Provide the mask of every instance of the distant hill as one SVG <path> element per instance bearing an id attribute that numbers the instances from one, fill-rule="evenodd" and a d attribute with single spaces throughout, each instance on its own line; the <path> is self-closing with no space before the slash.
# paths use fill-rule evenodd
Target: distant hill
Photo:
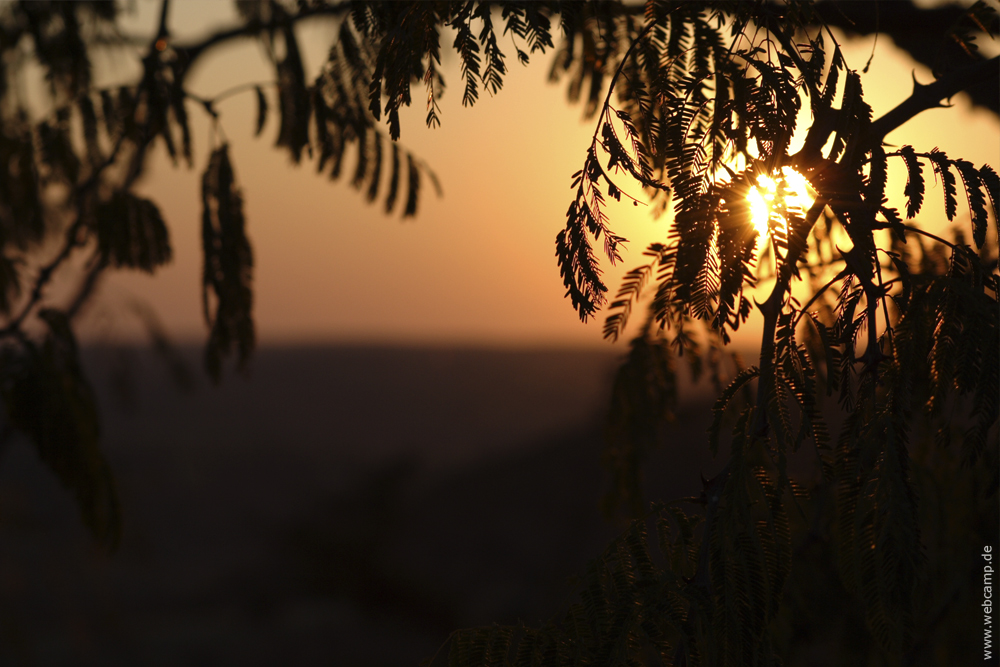
<path id="1" fill-rule="evenodd" d="M 105 448 L 118 478 L 125 517 L 124 545 L 112 559 L 97 552 L 77 519 L 74 505 L 23 442 L 10 442 L 0 464 L 0 663 L 52 665 L 222 665 L 321 664 L 416 665 L 456 627 L 500 621 L 537 621 L 558 611 L 573 590 L 565 583 L 618 532 L 596 510 L 607 479 L 599 466 L 600 425 L 617 355 L 598 352 L 312 346 L 261 349 L 249 380 L 231 376 L 217 389 L 200 380 L 191 392 L 181 391 L 165 365 L 147 350 L 91 347 L 84 354 L 103 408 Z M 701 439 L 708 422 L 703 392 L 688 390 L 687 410 L 651 467 L 648 483 L 666 497 L 697 493 L 699 472 L 714 469 Z M 179 358 L 198 376 L 198 350 L 183 349 Z"/>

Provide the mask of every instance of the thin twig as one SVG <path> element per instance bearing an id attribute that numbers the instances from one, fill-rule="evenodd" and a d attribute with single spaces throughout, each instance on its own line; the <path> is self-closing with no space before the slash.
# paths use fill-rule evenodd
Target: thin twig
<path id="1" fill-rule="evenodd" d="M 84 223 L 83 217 L 79 215 L 65 233 L 64 244 L 58 255 L 40 269 L 30 296 L 20 312 L 4 327 L 0 331 L 0 338 L 14 334 L 20 327 L 32 309 L 37 305 L 41 298 L 45 287 L 55 271 L 69 256 L 76 247 L 80 244 L 77 238 Z M 126 137 L 124 132 L 119 138 L 111 153 L 101 164 L 96 167 L 88 178 L 76 186 L 74 190 L 74 198 L 79 199 L 84 193 L 95 185 L 104 169 L 114 163 Z"/>
<path id="2" fill-rule="evenodd" d="M 29 314 L 41 300 L 45 287 L 51 279 L 53 274 L 72 253 L 75 248 L 84 244 L 77 238 L 86 220 L 79 214 L 76 219 L 65 232 L 63 248 L 51 261 L 40 269 L 28 300 L 19 313 L 0 330 L 0 338 L 11 336 L 22 338 L 21 326 Z M 114 164 L 126 140 L 130 137 L 123 131 L 119 136 L 109 155 L 98 165 L 92 171 L 88 178 L 76 185 L 73 191 L 73 199 L 77 201 L 89 190 L 97 185 L 104 170 Z M 139 136 L 145 140 L 147 138 L 150 119 L 147 119 L 139 131 Z M 140 151 L 145 147 L 137 142 L 137 147 Z"/>
<path id="3" fill-rule="evenodd" d="M 264 86 L 277 86 L 277 83 L 273 81 L 265 81 L 261 82 L 251 82 L 232 87 L 217 94 L 209 100 L 204 100 L 193 95 L 185 93 L 187 96 L 202 102 L 207 102 L 215 104 L 231 96 L 257 88 Z"/>
<path id="4" fill-rule="evenodd" d="M 618 78 L 624 70 L 625 64 L 632 52 L 640 42 L 657 23 L 652 22 L 646 26 L 632 42 L 629 47 L 616 70 L 609 86 L 607 95 L 602 106 L 602 111 L 598 119 L 592 139 L 592 147 L 596 145 L 598 135 L 603 124 L 606 115 L 610 106 L 610 100 Z"/>
<path id="5" fill-rule="evenodd" d="M 956 244 L 950 242 L 929 232 L 914 226 L 903 224 L 905 229 L 927 237 L 947 246 L 955 251 L 957 248 Z"/>
<path id="6" fill-rule="evenodd" d="M 818 290 L 813 295 L 806 304 L 805 306 L 800 309 L 798 314 L 793 322 L 792 326 L 793 330 L 797 325 L 803 314 L 807 313 L 809 308 L 822 294 L 836 283 L 846 277 L 850 272 L 848 268 L 845 268 Z"/>
<path id="7" fill-rule="evenodd" d="M 280 28 L 287 27 L 306 19 L 325 16 L 332 17 L 340 16 L 350 11 L 353 2 L 345 0 L 336 4 L 328 5 L 307 7 L 293 15 L 284 14 L 280 17 L 266 22 L 252 21 L 233 29 L 219 31 L 202 41 L 194 44 L 186 45 L 174 45 L 174 49 L 182 59 L 184 66 L 181 72 L 182 77 L 188 73 L 194 62 L 208 51 L 231 40 L 246 37 L 252 37 L 262 33 L 274 31 Z"/>

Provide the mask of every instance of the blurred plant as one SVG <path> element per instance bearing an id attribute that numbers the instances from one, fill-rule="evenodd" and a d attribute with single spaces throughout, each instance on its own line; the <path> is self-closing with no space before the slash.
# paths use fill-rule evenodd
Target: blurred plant
<path id="1" fill-rule="evenodd" d="M 206 371 L 218 382 L 228 355 L 245 367 L 254 347 L 251 244 L 217 102 L 234 94 L 253 94 L 261 134 L 269 116 L 268 84 L 277 87 L 278 145 L 298 164 L 304 156 L 386 208 L 412 217 L 431 169 L 399 145 L 401 107 L 410 105 L 412 85 L 424 85 L 428 127 L 440 124 L 441 42 L 445 35 L 460 59 L 464 106 L 500 91 L 508 67 L 499 41 L 509 36 L 519 63 L 554 49 L 551 73 L 598 121 L 555 249 L 568 298 L 584 321 L 608 303 L 594 242 L 616 263 L 625 239 L 613 232 L 606 197 L 641 202 L 621 182 L 642 189 L 658 214 L 674 208 L 669 235 L 645 251 L 650 261 L 627 274 L 604 323 L 607 339 L 621 337 L 637 304 L 645 310 L 644 323 L 614 384 L 606 457 L 614 479 L 606 509 L 622 508 L 635 520 L 590 568 L 577 605 L 542 628 L 496 626 L 455 632 L 448 641 L 451 664 L 594 664 L 753 665 L 808 662 L 808 647 L 828 646 L 827 658 L 839 664 L 909 664 L 962 661 L 973 646 L 943 640 L 975 625 L 970 563 L 980 544 L 996 544 L 999 278 L 995 230 L 1000 182 L 994 169 L 907 145 L 887 152 L 886 134 L 962 90 L 996 113 L 998 60 L 981 57 L 974 39 L 998 28 L 991 6 L 918 8 L 911 3 L 748 2 L 363 2 L 240 0 L 240 24 L 191 44 L 176 43 L 168 30 L 170 0 L 162 0 L 158 33 L 149 41 L 122 35 L 112 2 L 15 2 L 0 7 L 0 389 L 7 410 L 4 432 L 23 431 L 78 501 L 85 521 L 99 539 L 115 544 L 121 526 L 112 478 L 98 446 L 98 413 L 79 360 L 71 324 L 105 270 L 154 270 L 171 258 L 169 230 L 156 204 L 132 192 L 156 141 L 176 160 L 194 163 L 188 108 L 204 110 L 214 127 L 202 184 Z M 696 377 L 707 371 L 720 392 L 708 438 L 713 453 L 728 430 L 729 460 L 696 497 L 645 507 L 640 470 L 677 403 L 676 356 L 682 356 Z M 830 26 L 861 34 L 884 33 L 934 71 L 936 78 L 877 120 L 865 102 L 859 74 L 846 62 Z M 274 82 L 236 87 L 206 100 L 186 91 L 186 75 L 203 54 L 247 36 L 262 41 L 274 64 Z M 951 242 L 909 222 L 923 209 L 926 167 L 943 185 L 947 220 L 960 215 L 959 181 L 970 213 L 972 246 L 958 230 Z M 307 81 L 295 32 L 299 22 L 323 16 L 340 22 L 321 74 Z M 143 74 L 132 84 L 94 88 L 90 55 L 101 48 L 133 52 Z M 758 363 L 746 367 L 725 349 L 757 305 L 764 322 Z M 45 293 L 53 273 L 84 255 L 78 291 L 67 304 L 54 305 Z M 49 110 L 40 113 L 29 103 L 26 60 L 41 64 Z M 906 169 L 905 212 L 890 206 L 885 188 L 890 164 Z M 812 448 L 817 474 L 797 479 L 788 462 Z M 59 251 L 33 271 L 26 268 L 45 256 L 43 240 L 61 233 Z M 841 434 L 831 444 L 826 423 L 833 412 Z M 961 428 L 961 455 L 948 446 Z M 811 124 L 797 134 L 806 104 Z M 658 548 L 646 544 L 652 522 Z M 840 408 L 823 404 L 836 391 Z M 751 296 L 770 285 L 762 303 Z"/>

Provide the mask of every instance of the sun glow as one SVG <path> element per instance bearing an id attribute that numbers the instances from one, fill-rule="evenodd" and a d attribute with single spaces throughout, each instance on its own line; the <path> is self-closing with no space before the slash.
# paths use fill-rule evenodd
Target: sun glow
<path id="1" fill-rule="evenodd" d="M 751 188 L 747 196 L 751 211 L 751 218 L 760 239 L 766 239 L 774 225 L 787 225 L 787 221 L 778 212 L 783 208 L 775 199 L 780 196 L 783 200 L 784 209 L 797 208 L 804 212 L 813 204 L 813 197 L 809 194 L 811 189 L 805 177 L 789 167 L 783 167 L 777 179 L 762 174 L 756 178 L 757 185 Z"/>

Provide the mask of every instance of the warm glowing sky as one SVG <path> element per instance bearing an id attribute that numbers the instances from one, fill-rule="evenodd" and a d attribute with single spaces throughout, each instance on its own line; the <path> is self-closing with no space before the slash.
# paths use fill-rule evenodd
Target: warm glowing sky
<path id="1" fill-rule="evenodd" d="M 414 108 L 404 115 L 402 141 L 435 168 L 446 194 L 438 200 L 426 189 L 418 218 L 404 222 L 366 204 L 349 185 L 316 175 L 312 164 L 293 169 L 285 153 L 272 149 L 278 122 L 273 114 L 261 138 L 252 138 L 255 109 L 252 92 L 221 104 L 223 126 L 232 143 L 234 165 L 245 196 L 249 233 L 255 249 L 255 316 L 260 344 L 309 341 L 369 341 L 601 346 L 601 320 L 582 326 L 564 296 L 554 256 L 554 237 L 565 221 L 570 175 L 580 167 L 595 124 L 565 102 L 564 87 L 546 84 L 549 56 L 539 58 L 525 69 L 509 58 L 510 73 L 498 97 L 484 96 L 474 109 L 462 108 L 456 57 L 445 49 L 444 72 L 450 87 L 441 102 L 443 127 L 431 131 L 423 125 L 424 109 Z M 133 321 L 119 315 L 129 300 L 140 299 L 153 306 L 176 338 L 201 340 L 205 334 L 200 301 L 200 174 L 207 156 L 207 122 L 194 106 L 196 169 L 174 168 L 159 152 L 139 190 L 158 202 L 173 234 L 175 261 L 152 277 L 122 273 L 107 279 L 87 318 L 86 337 L 134 337 L 138 331 Z M 988 112 L 971 110 L 964 96 L 955 98 L 956 109 L 928 111 L 886 139 L 894 144 L 912 143 L 919 151 L 939 146 L 951 156 L 1000 165 L 1000 123 Z M 208 97 L 239 83 L 272 79 L 263 51 L 254 41 L 207 55 L 189 81 L 193 92 Z M 877 117 L 910 94 L 912 63 L 885 38 L 878 41 L 871 69 L 863 78 L 866 96 Z M 646 243 L 664 237 L 668 218 L 653 223 L 641 207 L 624 206 L 612 214 L 613 229 L 630 239 L 624 269 L 639 264 Z M 176 1 L 172 26 L 177 39 L 225 24 L 233 19 L 230 1 Z M 316 75 L 336 26 L 315 22 L 302 28 L 307 74 Z M 871 50 L 871 40 L 847 44 L 846 56 L 850 65 L 861 70 Z M 151 29 L 157 4 L 139 0 L 133 30 Z M 621 269 L 608 271 L 608 285 L 616 290 Z M 930 82 L 930 73 L 917 65 L 917 80 Z M 940 201 L 934 191 L 928 193 L 928 205 Z"/>

